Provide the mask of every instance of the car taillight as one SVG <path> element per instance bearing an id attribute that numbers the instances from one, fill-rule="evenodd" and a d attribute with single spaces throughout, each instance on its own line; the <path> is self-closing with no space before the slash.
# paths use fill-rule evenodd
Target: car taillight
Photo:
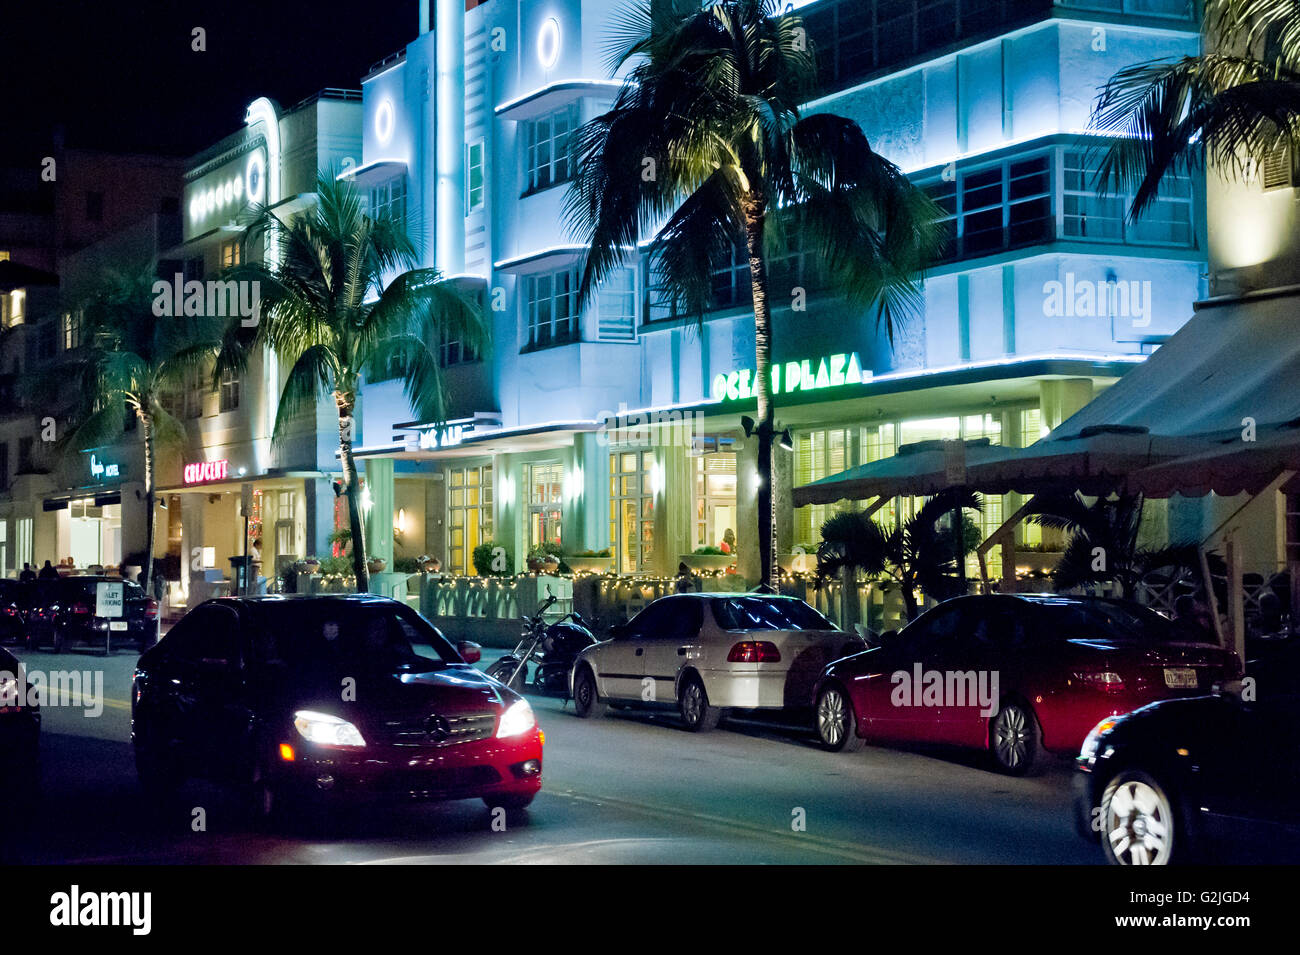
<path id="1" fill-rule="evenodd" d="M 92 613 L 92 609 L 90 605 L 86 603 L 79 602 L 70 605 L 69 612 L 73 614 L 84 615 L 88 615 Z"/>
<path id="2" fill-rule="evenodd" d="M 1105 670 L 1107 671 L 1075 671 L 1071 676 L 1087 687 L 1109 693 L 1121 693 L 1124 689 L 1124 680 L 1117 672 Z"/>
<path id="3" fill-rule="evenodd" d="M 158 602 L 153 598 L 147 598 L 144 612 L 146 617 L 150 619 L 156 619 L 158 614 Z"/>
<path id="4" fill-rule="evenodd" d="M 733 645 L 727 659 L 731 663 L 746 663 L 779 662 L 781 658 L 779 650 L 773 643 L 764 641 L 743 641 Z"/>

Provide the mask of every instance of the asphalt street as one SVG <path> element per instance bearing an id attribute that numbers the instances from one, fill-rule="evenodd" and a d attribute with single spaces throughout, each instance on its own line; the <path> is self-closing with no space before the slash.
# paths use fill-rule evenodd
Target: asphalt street
<path id="1" fill-rule="evenodd" d="M 1068 763 L 1030 779 L 1014 779 L 994 773 L 976 755 L 936 751 L 904 751 L 871 747 L 857 754 L 828 754 L 815 747 L 810 732 L 762 721 L 731 719 L 715 732 L 697 735 L 681 730 L 673 717 L 615 713 L 601 720 L 581 721 L 559 700 L 532 698 L 546 741 L 543 791 L 529 809 L 510 818 L 505 831 L 493 831 L 490 814 L 479 801 L 361 809 L 344 814 L 323 834 L 266 833 L 253 828 L 230 795 L 201 784 L 188 784 L 175 808 L 160 814 L 141 798 L 129 743 L 129 687 L 135 656 L 124 652 L 110 656 L 76 653 L 24 655 L 27 667 L 89 672 L 86 697 L 92 696 L 96 672 L 103 678 L 103 711 L 92 717 L 78 704 L 45 707 L 39 793 L 4 813 L 0 856 L 12 863 L 808 863 L 1100 863 L 1100 852 L 1078 840 L 1071 826 Z M 487 651 L 485 667 L 500 651 Z"/>

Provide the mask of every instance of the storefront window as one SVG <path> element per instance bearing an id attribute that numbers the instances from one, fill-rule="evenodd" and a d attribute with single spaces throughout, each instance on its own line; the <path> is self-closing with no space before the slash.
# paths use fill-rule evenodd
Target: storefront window
<path id="1" fill-rule="evenodd" d="M 281 490 L 277 492 L 275 534 L 277 556 L 298 556 L 296 525 L 296 512 L 297 496 L 295 492 L 290 490 Z"/>
<path id="2" fill-rule="evenodd" d="M 653 558 L 654 532 L 654 504 L 650 475 L 653 464 L 653 452 L 628 450 L 610 454 L 610 541 L 614 550 L 617 572 L 625 574 L 636 573 L 645 569 Z"/>
<path id="3" fill-rule="evenodd" d="M 796 439 L 794 484 L 800 486 L 846 470 L 857 463 L 853 439 L 855 428 L 820 430 L 800 433 Z M 832 505 L 811 505 L 796 509 L 795 543 L 812 553 L 821 541 L 820 529 L 823 523 L 834 514 L 853 507 L 843 501 Z"/>
<path id="4" fill-rule="evenodd" d="M 696 535 L 695 546 L 717 546 L 722 540 L 726 530 L 736 528 L 736 507 L 737 473 L 736 454 L 728 452 L 700 455 L 696 460 Z"/>
<path id="5" fill-rule="evenodd" d="M 524 470 L 528 491 L 529 530 L 528 547 L 530 552 L 546 543 L 562 545 L 561 525 L 563 485 L 563 466 L 558 462 L 525 465 Z"/>
<path id="6" fill-rule="evenodd" d="M 448 490 L 449 568 L 452 573 L 473 574 L 472 555 L 475 548 L 492 538 L 493 530 L 492 496 L 493 474 L 492 464 L 479 467 L 450 469 L 447 473 Z"/>

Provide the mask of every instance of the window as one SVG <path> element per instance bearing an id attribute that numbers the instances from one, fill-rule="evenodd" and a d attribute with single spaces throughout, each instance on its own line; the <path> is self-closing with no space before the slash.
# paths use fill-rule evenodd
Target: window
<path id="1" fill-rule="evenodd" d="M 8 490 L 10 482 L 9 459 L 9 445 L 7 441 L 0 442 L 0 490 Z"/>
<path id="2" fill-rule="evenodd" d="M 241 264 L 242 260 L 242 244 L 238 239 L 222 243 L 220 248 L 221 262 L 222 268 L 229 268 Z"/>
<path id="3" fill-rule="evenodd" d="M 525 194 L 532 193 L 569 180 L 573 171 L 572 138 L 579 121 L 578 104 L 574 103 L 551 114 L 524 123 L 525 161 Z"/>
<path id="4" fill-rule="evenodd" d="M 731 452 L 717 452 L 696 456 L 696 470 L 695 517 L 696 523 L 695 546 L 718 546 L 728 529 L 734 530 L 737 525 L 737 472 L 736 455 Z"/>
<path id="5" fill-rule="evenodd" d="M 527 500 L 529 521 L 528 538 L 528 548 L 530 552 L 546 543 L 562 545 L 562 526 L 563 466 L 558 461 L 524 466 L 524 476 L 527 486 Z"/>
<path id="6" fill-rule="evenodd" d="M 203 402 L 206 391 L 202 375 L 199 370 L 191 370 L 187 375 L 187 379 L 184 391 L 183 416 L 188 419 L 196 419 L 203 416 Z"/>
<path id="7" fill-rule="evenodd" d="M 222 374 L 220 385 L 220 412 L 226 412 L 235 410 L 239 407 L 240 395 L 240 377 L 235 371 L 225 370 Z"/>
<path id="8" fill-rule="evenodd" d="M 449 571 L 467 575 L 475 572 L 472 562 L 473 550 L 481 544 L 491 540 L 493 533 L 493 467 L 489 464 L 478 467 L 454 468 L 447 471 L 449 536 L 448 545 Z"/>
<path id="9" fill-rule="evenodd" d="M 1070 238 L 1142 244 L 1162 244 L 1188 247 L 1192 245 L 1192 208 L 1193 195 L 1191 179 L 1183 174 L 1171 173 L 1162 181 L 1156 201 L 1144 215 L 1135 222 L 1126 222 L 1126 214 L 1132 203 L 1132 193 L 1118 192 L 1101 197 L 1097 190 L 1097 165 L 1089 162 L 1085 151 L 1069 150 L 1064 153 L 1063 176 L 1063 232 Z"/>
<path id="10" fill-rule="evenodd" d="M 466 165 L 466 192 L 467 212 L 473 212 L 484 207 L 485 201 L 484 142 L 480 140 L 467 146 Z"/>
<path id="11" fill-rule="evenodd" d="M 577 268 L 573 267 L 558 272 L 527 276 L 528 341 L 530 347 L 539 347 L 579 340 L 577 300 L 578 276 Z"/>
<path id="12" fill-rule="evenodd" d="M 821 614 L 802 600 L 791 598 L 777 598 L 747 596 L 731 598 L 713 598 L 712 605 L 714 618 L 720 628 L 727 631 L 833 630 L 837 628 Z"/>
<path id="13" fill-rule="evenodd" d="M 25 321 L 25 307 L 26 289 L 18 288 L 8 292 L 0 291 L 0 323 L 5 327 L 21 324 Z"/>
<path id="14" fill-rule="evenodd" d="M 796 436 L 794 485 L 800 486 L 846 470 L 855 465 L 856 461 L 853 445 L 853 428 L 819 430 L 801 433 Z M 795 542 L 811 552 L 815 550 L 821 539 L 821 526 L 831 516 L 850 507 L 846 504 L 839 503 L 832 505 L 811 505 L 799 508 L 795 512 Z"/>
<path id="15" fill-rule="evenodd" d="M 7 250 L 0 250 L 0 262 L 6 261 L 10 261 L 10 252 Z"/>
<path id="16" fill-rule="evenodd" d="M 636 310 L 635 273 L 631 268 L 615 270 L 598 288 L 598 337 L 604 341 L 630 341 L 636 338 Z"/>
<path id="17" fill-rule="evenodd" d="M 387 216 L 400 225 L 404 225 L 406 218 L 406 190 L 405 177 L 398 176 L 371 188 L 369 195 L 368 214 L 373 220 Z"/>
<path id="18" fill-rule="evenodd" d="M 18 447 L 18 465 L 16 473 L 21 474 L 31 473 L 34 465 L 33 458 L 34 438 L 30 436 L 24 436 L 19 438 Z"/>
<path id="19" fill-rule="evenodd" d="M 73 350 L 83 345 L 83 324 L 81 311 L 66 312 L 62 317 L 63 329 L 63 347 L 65 351 Z"/>
<path id="20" fill-rule="evenodd" d="M 946 231 L 948 243 L 943 258 L 961 258 L 981 255 L 1046 240 L 1052 237 L 1053 225 L 1050 155 L 1044 154 L 1026 159 L 1008 161 L 992 167 L 958 173 L 954 178 L 929 185 L 926 189 L 942 211 L 941 224 Z"/>
<path id="21" fill-rule="evenodd" d="M 477 361 L 478 356 L 475 350 L 458 340 L 441 342 L 439 349 L 439 362 L 442 367 L 448 367 L 459 364 Z"/>
<path id="22" fill-rule="evenodd" d="M 87 191 L 86 196 L 85 217 L 87 221 L 94 222 L 101 222 L 103 218 L 104 194 L 99 191 Z"/>
<path id="23" fill-rule="evenodd" d="M 610 539 L 614 554 L 616 572 L 623 574 L 635 573 L 646 568 L 652 560 L 654 552 L 654 501 L 650 477 L 654 459 L 652 451 L 625 450 L 610 454 Z"/>

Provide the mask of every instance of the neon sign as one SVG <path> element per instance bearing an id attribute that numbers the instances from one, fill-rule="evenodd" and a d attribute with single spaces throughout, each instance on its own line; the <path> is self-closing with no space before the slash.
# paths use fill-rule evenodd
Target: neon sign
<path id="1" fill-rule="evenodd" d="M 93 480 L 111 479 L 120 477 L 120 468 L 118 463 L 112 463 L 102 462 L 98 460 L 96 455 L 92 453 L 90 461 L 90 469 Z"/>
<path id="2" fill-rule="evenodd" d="M 183 479 L 185 484 L 192 484 L 223 480 L 227 478 L 228 468 L 228 462 L 225 458 L 215 461 L 186 463 L 183 470 Z"/>
<path id="3" fill-rule="evenodd" d="M 840 353 L 821 358 L 815 368 L 811 359 L 771 364 L 772 395 L 777 395 L 811 391 L 851 384 L 859 384 L 872 379 L 872 371 L 863 371 L 857 353 Z M 712 395 L 715 401 L 733 401 L 756 397 L 757 383 L 753 370 L 746 368 L 715 376 L 712 386 Z"/>

